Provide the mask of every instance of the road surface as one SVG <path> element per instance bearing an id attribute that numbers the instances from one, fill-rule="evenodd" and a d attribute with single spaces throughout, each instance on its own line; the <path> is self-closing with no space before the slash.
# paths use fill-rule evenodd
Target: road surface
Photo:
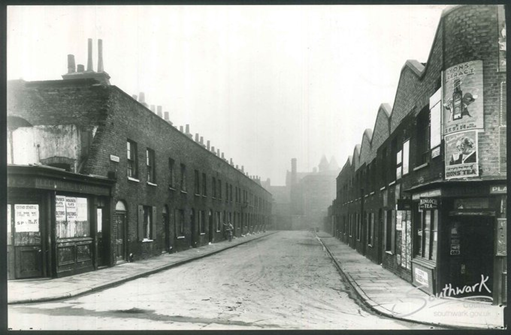
<path id="1" fill-rule="evenodd" d="M 41 330 L 172 330 L 265 329 L 428 329 L 432 327 L 392 319 L 374 314 L 357 304 L 348 284 L 344 282 L 321 245 L 312 233 L 303 231 L 288 231 L 275 234 L 184 265 L 125 283 L 119 286 L 83 296 L 55 302 L 15 305 L 10 305 L 8 310 L 9 328 Z"/>

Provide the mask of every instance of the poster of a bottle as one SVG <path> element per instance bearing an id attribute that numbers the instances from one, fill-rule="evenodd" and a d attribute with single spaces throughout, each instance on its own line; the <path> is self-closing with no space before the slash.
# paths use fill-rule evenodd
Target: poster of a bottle
<path id="1" fill-rule="evenodd" d="M 444 135 L 455 133 L 461 131 L 480 129 L 484 129 L 483 116 L 483 65 L 482 61 L 472 61 L 453 66 L 447 69 L 444 74 L 443 91 L 443 105 Z"/>
<path id="2" fill-rule="evenodd" d="M 466 131 L 445 136 L 445 179 L 473 177 L 479 175 L 478 162 L 478 142 L 477 131 Z"/>

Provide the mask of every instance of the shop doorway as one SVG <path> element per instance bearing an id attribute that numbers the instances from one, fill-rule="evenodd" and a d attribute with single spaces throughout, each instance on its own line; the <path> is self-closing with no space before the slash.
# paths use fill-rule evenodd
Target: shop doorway
<path id="1" fill-rule="evenodd" d="M 117 262 L 126 260 L 126 213 L 127 212 L 125 204 L 121 201 L 118 201 L 115 208 L 114 221 L 113 233 L 113 237 L 115 242 L 114 250 L 115 258 Z"/>
<path id="2" fill-rule="evenodd" d="M 42 242 L 40 226 L 40 209 L 38 204 L 14 204 L 12 210 L 14 214 L 13 219 L 8 221 L 13 225 L 9 227 L 13 234 L 13 240 L 15 263 L 15 279 L 43 277 L 43 257 Z M 8 208 L 9 217 L 12 209 L 11 208 Z"/>
<path id="3" fill-rule="evenodd" d="M 494 233 L 493 218 L 489 216 L 454 216 L 450 228 L 450 243 L 449 256 L 451 259 L 451 282 L 453 287 L 457 287 L 461 289 L 466 286 L 472 286 L 479 283 L 474 292 L 464 292 L 456 296 L 491 296 L 493 277 L 493 261 Z"/>

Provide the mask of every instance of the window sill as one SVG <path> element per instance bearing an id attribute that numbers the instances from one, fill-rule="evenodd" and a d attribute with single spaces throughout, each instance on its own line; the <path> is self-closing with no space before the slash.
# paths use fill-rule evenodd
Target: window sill
<path id="1" fill-rule="evenodd" d="M 204 236 L 206 234 L 204 233 L 200 233 L 201 236 Z"/>
<path id="2" fill-rule="evenodd" d="M 177 239 L 185 239 L 185 236 L 178 236 Z"/>
<path id="3" fill-rule="evenodd" d="M 395 184 L 396 184 L 396 180 L 388 184 L 389 187 Z"/>
<path id="4" fill-rule="evenodd" d="M 222 231 L 220 230 L 216 230 L 216 233 L 220 233 Z"/>
<path id="5" fill-rule="evenodd" d="M 373 248 L 374 246 L 372 244 L 368 244 L 368 247 Z"/>
<path id="6" fill-rule="evenodd" d="M 170 186 L 169 185 L 169 190 L 174 191 L 176 190 L 174 187 Z"/>
<path id="7" fill-rule="evenodd" d="M 195 193 L 194 196 L 198 197 L 202 196 L 198 193 Z"/>
<path id="8" fill-rule="evenodd" d="M 151 182 L 147 182 L 147 185 L 154 186 L 152 187 L 157 187 L 157 184 Z"/>
<path id="9" fill-rule="evenodd" d="M 391 251 L 385 251 L 386 254 L 390 255 L 394 255 L 395 254 Z"/>
<path id="10" fill-rule="evenodd" d="M 413 171 L 417 171 L 423 168 L 428 166 L 430 164 L 427 162 L 425 163 L 424 163 L 414 168 Z"/>
<path id="11" fill-rule="evenodd" d="M 206 195 L 202 195 L 203 198 L 206 198 L 208 196 Z"/>
<path id="12" fill-rule="evenodd" d="M 153 240 L 151 239 L 144 238 L 142 241 L 142 243 L 146 243 L 153 242 Z"/>
<path id="13" fill-rule="evenodd" d="M 187 192 L 183 190 L 181 190 L 179 191 L 183 194 L 187 194 Z"/>
<path id="14" fill-rule="evenodd" d="M 370 194 L 371 196 L 375 194 L 375 192 L 373 190 Z"/>
<path id="15" fill-rule="evenodd" d="M 130 177 L 127 177 L 129 181 L 131 181 L 139 183 L 140 181 L 141 180 Z"/>
<path id="16" fill-rule="evenodd" d="M 386 186 L 384 186 L 380 188 L 380 191 L 382 191 L 386 189 Z"/>

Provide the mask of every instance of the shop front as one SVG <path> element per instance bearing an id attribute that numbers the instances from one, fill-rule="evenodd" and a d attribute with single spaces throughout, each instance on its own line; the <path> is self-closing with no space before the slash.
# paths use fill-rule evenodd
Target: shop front
<path id="1" fill-rule="evenodd" d="M 109 236 L 111 217 L 111 189 L 115 182 L 106 178 L 79 175 L 55 168 L 40 166 L 8 166 L 8 198 L 7 211 L 8 215 L 6 224 L 8 233 L 8 279 L 17 279 L 47 277 L 60 277 L 93 270 L 103 265 L 111 265 Z"/>
<path id="2" fill-rule="evenodd" d="M 436 188 L 414 190 L 412 194 L 415 211 L 414 240 L 414 257 L 412 261 L 412 276 L 414 285 L 433 295 L 456 298 L 467 298 L 484 301 L 490 301 L 495 304 L 505 303 L 507 291 L 506 282 L 507 278 L 506 257 L 506 189 L 505 185 L 489 181 L 461 182 L 439 183 Z"/>

